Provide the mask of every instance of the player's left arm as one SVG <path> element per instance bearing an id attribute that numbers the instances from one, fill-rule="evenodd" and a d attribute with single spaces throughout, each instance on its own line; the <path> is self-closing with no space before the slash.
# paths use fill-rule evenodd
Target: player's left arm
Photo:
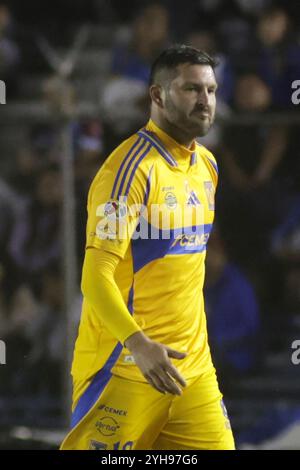
<path id="1" fill-rule="evenodd" d="M 93 309 L 94 313 L 111 334 L 115 338 L 123 344 L 129 336 L 141 330 L 127 308 L 123 298 L 114 278 L 115 271 L 121 259 L 117 255 L 98 248 L 88 248 L 86 251 L 83 267 L 81 285 L 81 289 L 84 296 L 87 301 Z"/>

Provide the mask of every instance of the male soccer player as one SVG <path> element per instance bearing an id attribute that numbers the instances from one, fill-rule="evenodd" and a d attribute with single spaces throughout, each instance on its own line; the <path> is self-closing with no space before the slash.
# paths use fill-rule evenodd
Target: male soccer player
<path id="1" fill-rule="evenodd" d="M 218 170 L 214 156 L 194 139 L 207 133 L 214 120 L 216 101 L 215 61 L 205 53 L 184 44 L 166 49 L 153 63 L 150 80 L 151 118 L 147 124 L 118 147 L 109 157 L 94 179 L 89 192 L 86 252 L 82 277 L 83 306 L 79 333 L 76 343 L 72 368 L 74 386 L 72 428 L 62 444 L 61 449 L 191 449 L 234 449 L 234 442 L 227 414 L 218 385 L 208 346 L 203 298 L 204 266 L 206 247 L 214 216 L 214 195 L 217 183 Z"/>

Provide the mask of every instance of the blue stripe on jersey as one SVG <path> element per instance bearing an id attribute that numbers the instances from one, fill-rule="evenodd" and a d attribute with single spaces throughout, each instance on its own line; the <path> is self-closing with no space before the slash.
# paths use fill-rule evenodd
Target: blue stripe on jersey
<path id="1" fill-rule="evenodd" d="M 143 204 L 145 206 L 146 206 L 148 202 L 149 196 L 151 185 L 151 180 L 153 168 L 153 164 L 152 166 L 147 179 L 146 188 Z"/>
<path id="2" fill-rule="evenodd" d="M 134 153 L 132 157 L 129 159 L 125 170 L 122 177 L 117 194 L 116 195 L 116 199 L 118 199 L 122 195 L 124 185 L 129 171 L 137 155 L 144 149 L 147 144 L 146 140 L 144 139 L 142 139 L 142 143 Z"/>
<path id="3" fill-rule="evenodd" d="M 151 142 L 165 160 L 172 166 L 178 166 L 177 162 L 165 148 L 158 138 L 151 133 L 145 130 L 140 130 L 142 131 L 138 131 L 138 135 L 144 137 L 147 141 Z"/>
<path id="4" fill-rule="evenodd" d="M 129 304 L 127 304 L 129 312 L 132 314 L 133 314 L 133 304 L 134 292 L 133 283 L 129 292 L 128 303 Z"/>
<path id="5" fill-rule="evenodd" d="M 215 170 L 217 174 L 219 174 L 218 169 L 218 168 L 215 162 L 208 157 L 207 158 Z"/>
<path id="6" fill-rule="evenodd" d="M 184 255 L 204 252 L 206 249 L 206 245 L 212 228 L 212 224 L 206 224 L 197 226 L 183 227 L 169 230 L 164 230 L 156 228 L 150 225 L 145 219 L 141 219 L 136 231 L 137 233 L 141 232 L 140 224 L 143 222 L 148 229 L 148 238 L 144 239 L 133 236 L 132 241 L 132 252 L 134 273 L 138 272 L 143 267 L 155 259 L 163 258 L 167 255 Z"/>
<path id="7" fill-rule="evenodd" d="M 111 369 L 115 364 L 118 359 L 123 348 L 123 346 L 119 341 L 115 347 L 105 364 L 95 375 L 92 381 L 83 394 L 80 398 L 76 406 L 72 415 L 71 422 L 71 429 L 73 429 L 79 422 L 91 409 L 98 399 L 112 376 Z M 130 313 L 133 314 L 133 300 L 134 294 L 133 283 L 132 285 L 129 294 L 127 306 Z"/>
<path id="8" fill-rule="evenodd" d="M 111 377 L 112 376 L 111 369 L 117 360 L 121 352 L 123 347 L 121 343 L 117 343 L 113 351 L 102 369 L 97 372 L 92 381 L 79 400 L 72 415 L 71 422 L 71 429 L 75 427 L 79 422 L 90 410 L 94 405 L 100 396 Z"/>
<path id="9" fill-rule="evenodd" d="M 145 157 L 149 152 L 152 146 L 153 145 L 149 143 L 146 149 L 143 153 L 138 159 L 135 164 L 132 170 L 130 177 L 129 177 L 124 196 L 127 196 L 129 192 L 131 183 L 137 168 L 140 163 Z M 132 160 L 133 162 L 133 159 Z M 129 165 L 128 166 L 129 168 Z"/>
<path id="10" fill-rule="evenodd" d="M 120 166 L 115 179 L 111 195 L 111 197 L 113 200 L 115 196 L 114 194 L 120 177 L 122 170 L 129 159 L 132 153 L 141 141 L 142 139 L 143 138 L 139 137 L 132 147 L 129 150 L 129 151 L 124 158 Z"/>
<path id="11" fill-rule="evenodd" d="M 197 161 L 197 157 L 196 152 L 193 152 L 193 153 L 191 157 L 191 165 L 194 165 Z"/>

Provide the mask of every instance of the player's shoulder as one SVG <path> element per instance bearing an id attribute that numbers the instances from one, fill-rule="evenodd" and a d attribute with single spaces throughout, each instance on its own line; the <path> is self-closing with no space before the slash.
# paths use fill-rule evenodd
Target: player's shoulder
<path id="1" fill-rule="evenodd" d="M 216 159 L 212 152 L 206 148 L 206 147 L 201 144 L 197 142 L 196 147 L 197 155 L 201 162 L 207 167 L 210 172 L 211 173 L 213 173 L 217 178 L 219 173 L 218 166 Z"/>
<path id="2" fill-rule="evenodd" d="M 124 193 L 128 194 L 129 190 L 133 187 L 137 189 L 146 187 L 148 177 L 152 172 L 153 161 L 154 157 L 151 144 L 145 139 L 136 132 L 117 146 L 105 161 L 95 176 L 90 188 L 91 195 L 95 190 L 105 192 L 111 191 L 112 197 Z"/>
<path id="3" fill-rule="evenodd" d="M 114 171 L 118 171 L 119 168 L 126 166 L 132 166 L 136 168 L 143 168 L 145 165 L 148 166 L 150 161 L 153 159 L 153 153 L 151 144 L 143 136 L 136 132 L 128 138 L 122 142 L 121 142 L 119 146 L 115 148 L 105 161 L 104 166 Z"/>

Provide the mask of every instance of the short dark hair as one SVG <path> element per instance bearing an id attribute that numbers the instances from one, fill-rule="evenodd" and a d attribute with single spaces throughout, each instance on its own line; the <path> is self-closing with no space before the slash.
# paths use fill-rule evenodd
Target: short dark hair
<path id="1" fill-rule="evenodd" d="M 176 67 L 181 64 L 186 63 L 193 64 L 206 65 L 210 66 L 214 69 L 218 64 L 217 60 L 205 52 L 197 49 L 191 46 L 186 45 L 182 44 L 176 44 L 164 50 L 155 60 L 152 65 L 150 74 L 149 85 L 152 85 L 158 81 L 158 77 L 161 73 L 166 72 L 173 72 L 174 79 L 176 75 Z"/>

